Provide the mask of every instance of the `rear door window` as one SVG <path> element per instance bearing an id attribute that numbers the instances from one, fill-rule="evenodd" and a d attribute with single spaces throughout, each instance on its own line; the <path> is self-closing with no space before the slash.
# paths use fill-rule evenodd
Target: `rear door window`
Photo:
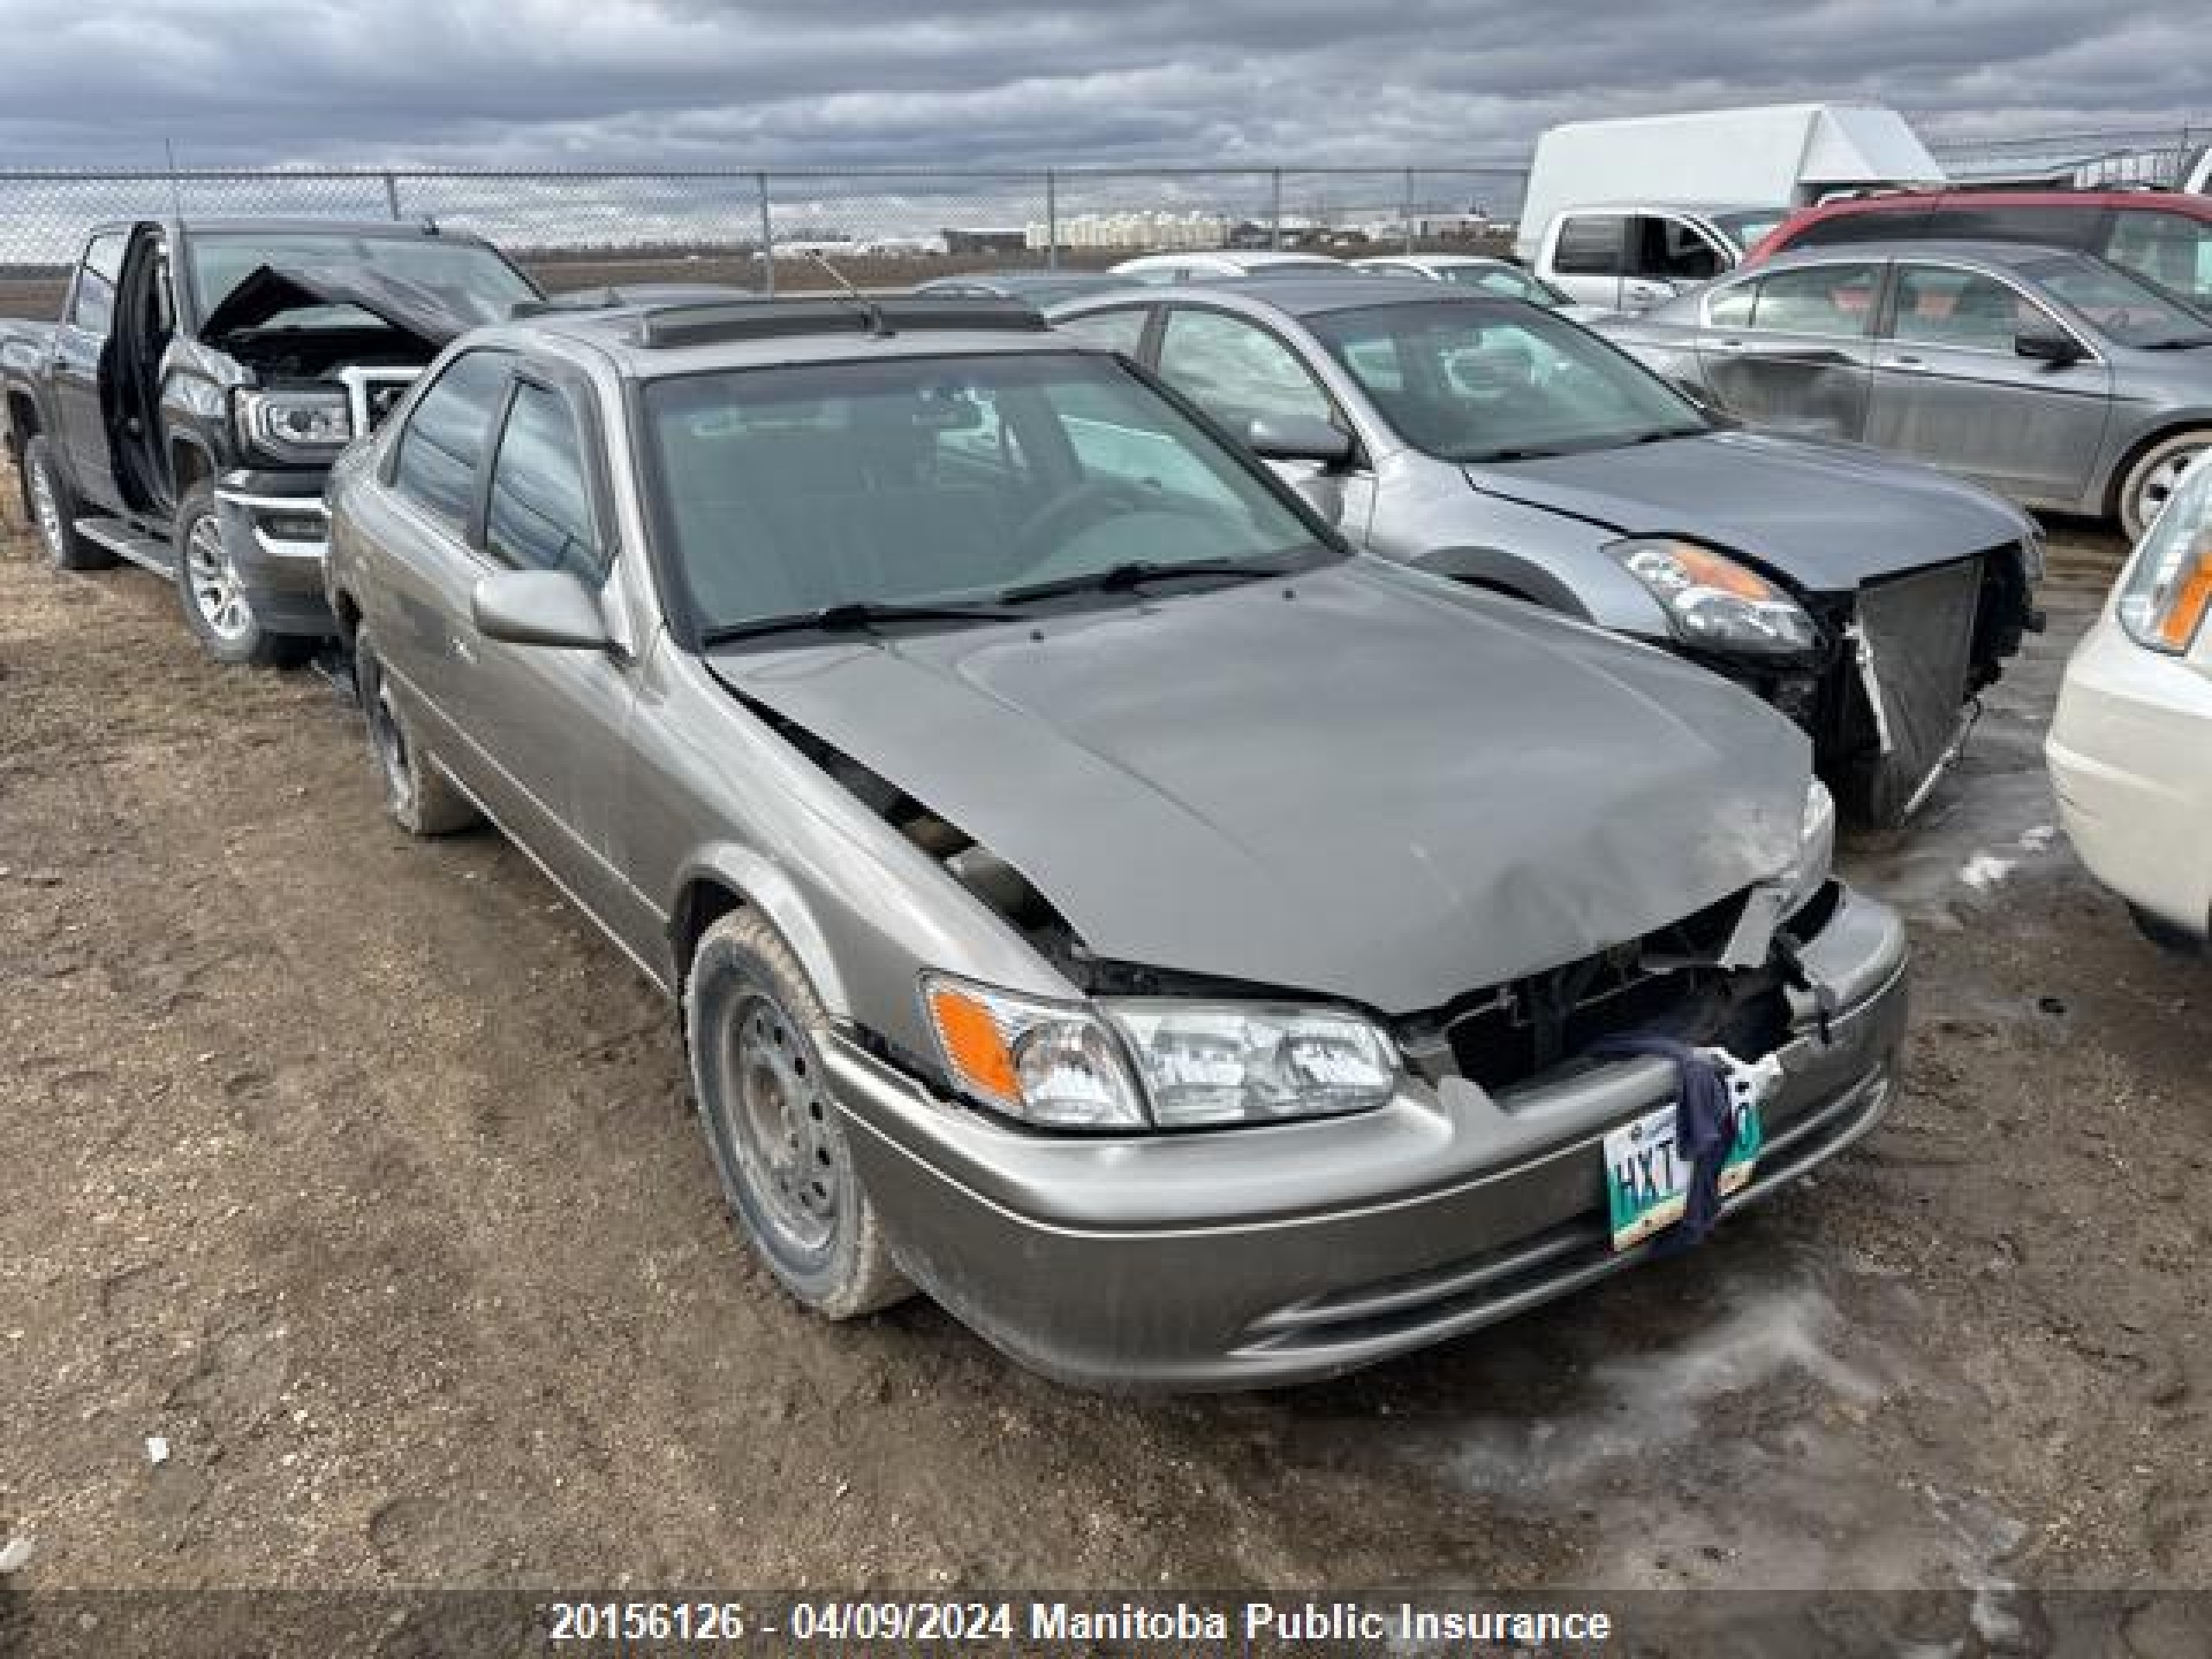
<path id="1" fill-rule="evenodd" d="M 1553 268 L 1560 274 L 1579 276 L 1617 276 L 1621 272 L 1624 219 L 1618 215 L 1586 215 L 1570 218 L 1561 226 L 1554 252 Z"/>
<path id="2" fill-rule="evenodd" d="M 1875 262 L 1816 265 L 1777 272 L 1760 280 L 1749 326 L 1757 331 L 1858 338 L 1867 332 L 1879 289 L 1881 266 Z"/>
<path id="3" fill-rule="evenodd" d="M 477 351 L 454 360 L 414 406 L 401 436 L 391 476 L 395 490 L 458 531 L 467 529 L 472 518 L 479 475 L 492 427 L 510 379 L 511 359 L 504 353 Z"/>
<path id="4" fill-rule="evenodd" d="M 1953 348 L 2011 353 L 2022 321 L 2031 315 L 2051 321 L 2009 285 L 1985 274 L 1955 268 L 1908 264 L 1899 266 L 1891 333 L 1896 340 Z"/>

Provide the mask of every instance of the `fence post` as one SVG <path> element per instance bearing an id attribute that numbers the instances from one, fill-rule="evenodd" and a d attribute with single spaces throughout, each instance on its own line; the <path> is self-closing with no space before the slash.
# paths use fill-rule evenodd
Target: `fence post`
<path id="1" fill-rule="evenodd" d="M 1402 226 L 1403 236 L 1403 251 L 1409 256 L 1415 251 L 1414 170 L 1408 167 L 1404 174 L 1402 208 Z"/>
<path id="2" fill-rule="evenodd" d="M 1045 188 L 1046 244 L 1046 269 L 1056 272 L 1059 268 L 1058 226 L 1057 204 L 1057 183 L 1055 169 L 1047 167 L 1045 172 Z"/>
<path id="3" fill-rule="evenodd" d="M 772 298 L 777 290 L 771 204 L 768 175 L 762 170 L 755 175 L 758 196 L 760 243 L 763 268 L 763 292 Z"/>
<path id="4" fill-rule="evenodd" d="M 1282 169 L 1276 168 L 1270 171 L 1270 198 L 1269 216 L 1271 248 L 1280 250 L 1282 245 Z"/>
<path id="5" fill-rule="evenodd" d="M 389 215 L 393 221 L 399 221 L 402 217 L 401 206 L 396 176 L 391 171 L 385 171 L 382 175 L 382 179 Z"/>

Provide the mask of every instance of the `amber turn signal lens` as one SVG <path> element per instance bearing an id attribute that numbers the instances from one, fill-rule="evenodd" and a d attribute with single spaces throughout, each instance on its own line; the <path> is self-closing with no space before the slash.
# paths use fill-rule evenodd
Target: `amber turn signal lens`
<path id="1" fill-rule="evenodd" d="M 951 986 L 939 983 L 929 991 L 929 1007 L 946 1056 L 963 1084 L 988 1098 L 1010 1102 L 1020 1099 L 1020 1089 L 1014 1059 L 993 1014 L 983 1004 Z"/>
<path id="2" fill-rule="evenodd" d="M 1670 550 L 1685 573 L 1697 584 L 1748 601 L 1764 602 L 1778 597 L 1772 585 L 1735 562 L 1693 543 L 1675 543 Z"/>
<path id="3" fill-rule="evenodd" d="M 2212 537 L 2199 541 L 2189 563 L 2177 575 L 2174 594 L 2156 630 L 2162 642 L 2175 652 L 2186 652 L 2196 639 L 2209 611 L 2212 611 Z"/>

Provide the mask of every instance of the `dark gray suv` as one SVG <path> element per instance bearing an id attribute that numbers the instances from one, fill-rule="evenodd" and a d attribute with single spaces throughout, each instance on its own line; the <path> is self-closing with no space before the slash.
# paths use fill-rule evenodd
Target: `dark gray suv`
<path id="1" fill-rule="evenodd" d="M 1352 552 L 1266 469 L 1141 371 L 1000 302 L 746 302 L 541 316 L 466 337 L 333 480 L 331 601 L 353 645 L 378 774 L 395 817 L 419 835 L 493 818 L 683 1007 L 695 1094 L 718 1171 L 748 1239 L 797 1299 L 832 1318 L 865 1313 L 917 1286 L 1023 1362 L 1087 1384 L 1230 1388 L 1334 1373 L 1471 1329 L 1614 1270 L 1796 1176 L 1866 1132 L 1897 1087 L 1906 950 L 1898 920 L 1828 876 L 1832 817 L 1798 731 L 1751 696 L 1664 653 Z"/>

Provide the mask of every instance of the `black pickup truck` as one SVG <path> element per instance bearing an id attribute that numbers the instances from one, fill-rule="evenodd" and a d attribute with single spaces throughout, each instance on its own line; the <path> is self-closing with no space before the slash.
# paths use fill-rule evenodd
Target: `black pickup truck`
<path id="1" fill-rule="evenodd" d="M 298 658 L 333 631 L 321 580 L 327 529 L 321 496 L 329 463 L 348 442 L 369 429 L 448 340 L 541 297 L 531 282 L 487 243 L 426 224 L 150 220 L 102 226 L 91 232 L 55 324 L 0 323 L 0 435 L 20 474 L 25 506 L 55 565 L 83 570 L 127 558 L 175 582 L 186 622 L 213 658 L 264 665 Z"/>

